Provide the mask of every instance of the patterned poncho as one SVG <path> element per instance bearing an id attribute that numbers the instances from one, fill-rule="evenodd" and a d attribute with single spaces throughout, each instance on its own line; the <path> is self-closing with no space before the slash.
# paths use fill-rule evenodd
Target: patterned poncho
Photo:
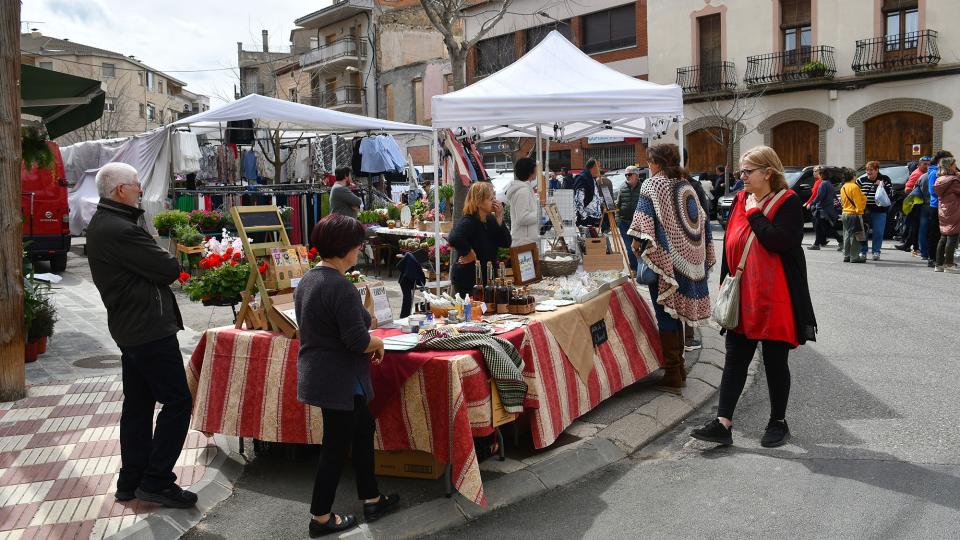
<path id="1" fill-rule="evenodd" d="M 686 179 L 668 179 L 662 172 L 643 182 L 638 203 L 628 234 L 646 242 L 640 257 L 659 277 L 657 301 L 670 316 L 695 325 L 708 325 L 711 310 L 707 272 L 715 263 L 715 254 L 706 214 L 699 201 L 696 192 Z"/>

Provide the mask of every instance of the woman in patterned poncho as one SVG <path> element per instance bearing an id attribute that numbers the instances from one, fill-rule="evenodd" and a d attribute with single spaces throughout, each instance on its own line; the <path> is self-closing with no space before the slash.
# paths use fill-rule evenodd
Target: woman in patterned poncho
<path id="1" fill-rule="evenodd" d="M 634 251 L 657 275 L 656 281 L 648 285 L 656 314 L 663 351 L 665 374 L 658 389 L 678 394 L 685 385 L 686 374 L 683 363 L 684 339 L 683 323 L 694 325 L 706 325 L 710 315 L 710 303 L 707 270 L 715 264 L 715 254 L 706 214 L 700 203 L 696 192 L 687 179 L 686 171 L 679 165 L 679 151 L 675 144 L 663 144 L 647 148 L 648 165 L 653 176 L 644 182 L 628 235 L 635 238 L 632 245 Z"/>

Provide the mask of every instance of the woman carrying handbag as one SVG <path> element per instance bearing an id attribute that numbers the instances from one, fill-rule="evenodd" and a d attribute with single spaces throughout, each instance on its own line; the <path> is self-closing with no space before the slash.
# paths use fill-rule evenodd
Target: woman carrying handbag
<path id="1" fill-rule="evenodd" d="M 759 146 L 744 153 L 740 165 L 744 189 L 734 201 L 725 237 L 721 268 L 721 292 L 713 314 L 714 320 L 726 329 L 726 356 L 719 394 L 718 416 L 692 433 L 693 438 L 725 445 L 732 444 L 732 425 L 733 413 L 746 381 L 747 370 L 758 345 L 762 343 L 762 352 L 771 403 L 770 419 L 760 442 L 765 448 L 783 445 L 791 437 L 785 418 L 791 382 L 788 361 L 789 351 L 806 342 L 815 340 L 816 322 L 809 294 L 804 253 L 802 248 L 803 224 L 802 201 L 787 186 L 781 161 L 772 148 Z"/>

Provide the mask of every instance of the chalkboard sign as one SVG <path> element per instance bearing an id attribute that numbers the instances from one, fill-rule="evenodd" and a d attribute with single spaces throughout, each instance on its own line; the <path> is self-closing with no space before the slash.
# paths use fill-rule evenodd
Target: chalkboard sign
<path id="1" fill-rule="evenodd" d="M 608 338 L 607 331 L 604 318 L 591 325 L 590 328 L 593 344 L 596 347 L 606 342 Z"/>
<path id="2" fill-rule="evenodd" d="M 251 212 L 243 211 L 238 213 L 242 224 L 245 228 L 271 226 L 283 226 L 280 217 L 276 210 L 268 210 L 266 211 L 257 211 Z"/>

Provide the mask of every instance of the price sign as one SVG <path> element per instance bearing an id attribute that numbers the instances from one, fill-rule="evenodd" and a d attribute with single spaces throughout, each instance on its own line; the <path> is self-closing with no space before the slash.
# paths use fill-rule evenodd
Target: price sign
<path id="1" fill-rule="evenodd" d="M 372 297 L 375 318 L 376 317 L 379 324 L 383 324 L 392 320 L 392 312 L 387 295 L 387 291 L 383 283 L 378 283 L 369 285 L 369 290 Z"/>
<path id="2" fill-rule="evenodd" d="M 604 318 L 591 325 L 590 328 L 593 344 L 596 347 L 606 342 L 608 338 L 607 331 Z"/>

